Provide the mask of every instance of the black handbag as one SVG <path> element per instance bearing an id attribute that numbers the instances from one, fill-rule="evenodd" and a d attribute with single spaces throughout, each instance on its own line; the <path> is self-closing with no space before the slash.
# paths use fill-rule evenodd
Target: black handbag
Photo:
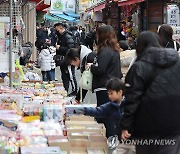
<path id="1" fill-rule="evenodd" d="M 64 64 L 65 62 L 65 57 L 62 55 L 56 55 L 52 58 L 55 60 L 56 66 L 60 66 Z"/>

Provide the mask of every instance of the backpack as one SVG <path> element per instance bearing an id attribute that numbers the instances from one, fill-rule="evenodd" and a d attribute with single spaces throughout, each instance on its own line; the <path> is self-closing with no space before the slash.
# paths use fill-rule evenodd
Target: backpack
<path id="1" fill-rule="evenodd" d="M 24 65 L 24 66 L 28 63 L 30 58 L 32 54 L 33 46 L 32 44 L 28 42 L 29 43 L 24 43 L 26 44 L 22 45 L 22 49 L 23 55 L 24 56 L 20 57 L 20 65 Z"/>

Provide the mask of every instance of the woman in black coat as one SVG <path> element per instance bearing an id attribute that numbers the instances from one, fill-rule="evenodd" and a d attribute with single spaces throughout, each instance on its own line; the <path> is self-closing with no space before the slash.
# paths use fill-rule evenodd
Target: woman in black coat
<path id="1" fill-rule="evenodd" d="M 97 50 L 97 55 L 96 59 L 92 65 L 90 66 L 89 66 L 93 75 L 92 91 L 96 92 L 97 104 L 97 106 L 99 106 L 105 103 L 109 102 L 109 97 L 108 99 L 107 91 L 106 87 L 107 81 L 113 77 L 116 77 L 120 79 L 122 78 L 121 66 L 120 59 L 120 48 L 117 39 L 116 35 L 112 26 L 108 25 L 104 25 L 100 27 L 99 27 L 97 31 L 97 36 L 98 40 L 97 45 L 98 49 Z"/>
<path id="2" fill-rule="evenodd" d="M 180 81 L 179 83 L 180 75 L 180 61 L 179 57 L 178 52 L 173 49 L 167 48 L 161 48 L 157 34 L 150 32 L 142 32 L 137 40 L 137 47 L 136 49 L 137 59 L 129 70 L 125 79 L 125 95 L 124 110 L 124 114 L 121 120 L 122 135 L 122 139 L 126 139 L 132 136 L 142 140 L 142 139 L 147 141 L 146 143 L 142 142 L 136 146 L 136 150 L 137 154 L 174 154 L 179 153 L 180 149 L 180 120 L 179 116 L 180 112 Z M 163 143 L 165 139 L 171 143 L 167 144 Z M 161 143 L 157 143 L 160 139 Z"/>

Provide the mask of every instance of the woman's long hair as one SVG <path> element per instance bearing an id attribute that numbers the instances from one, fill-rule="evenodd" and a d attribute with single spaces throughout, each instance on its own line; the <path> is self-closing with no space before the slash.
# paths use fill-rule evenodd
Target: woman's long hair
<path id="1" fill-rule="evenodd" d="M 97 35 L 98 43 L 97 42 L 98 51 L 103 47 L 109 47 L 113 49 L 115 51 L 120 52 L 121 50 L 119 45 L 117 39 L 115 32 L 112 26 L 108 25 L 102 25 L 104 26 L 100 26 L 97 31 Z"/>
<path id="2" fill-rule="evenodd" d="M 159 48 L 161 47 L 160 42 L 159 36 L 155 33 L 153 32 L 147 31 L 143 31 L 145 32 L 142 32 L 139 36 L 137 40 L 136 52 L 137 56 L 140 56 L 147 48 L 154 47 L 159 47 Z"/>
<path id="3" fill-rule="evenodd" d="M 173 34 L 173 30 L 171 26 L 166 24 L 163 24 L 159 29 L 158 33 L 160 37 L 162 45 L 164 46 L 162 47 L 166 47 L 166 46 L 168 42 L 174 40 L 172 38 Z"/>

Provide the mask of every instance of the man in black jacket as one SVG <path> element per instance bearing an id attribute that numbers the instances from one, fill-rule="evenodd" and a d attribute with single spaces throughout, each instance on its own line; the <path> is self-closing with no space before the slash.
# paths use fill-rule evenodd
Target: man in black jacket
<path id="1" fill-rule="evenodd" d="M 55 30 L 56 28 L 58 39 L 56 49 L 57 49 L 56 54 L 59 55 L 65 56 L 67 52 L 70 48 L 74 47 L 74 42 L 72 36 L 66 31 L 65 26 L 65 25 L 61 23 L 58 23 L 54 25 Z M 77 91 L 77 83 L 75 75 L 75 67 L 73 66 L 67 66 L 70 65 L 66 62 L 64 62 L 60 67 L 61 72 L 61 76 L 65 90 L 68 92 L 69 86 L 69 81 L 71 82 L 72 88 L 72 95 L 76 95 Z"/>
<path id="2" fill-rule="evenodd" d="M 88 33 L 87 34 L 85 40 L 85 45 L 91 49 L 93 52 L 93 46 L 94 42 L 98 42 L 96 40 L 96 32 L 94 28 L 93 30 L 92 30 Z"/>

